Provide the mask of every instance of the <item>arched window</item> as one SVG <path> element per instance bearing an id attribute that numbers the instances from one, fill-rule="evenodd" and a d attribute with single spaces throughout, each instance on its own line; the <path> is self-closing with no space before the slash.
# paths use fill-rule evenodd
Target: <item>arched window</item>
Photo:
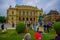
<path id="1" fill-rule="evenodd" d="M 24 21 L 26 19 L 23 18 L 22 20 Z"/>
<path id="2" fill-rule="evenodd" d="M 32 12 L 30 12 L 31 17 L 32 16 Z"/>
<path id="3" fill-rule="evenodd" d="M 35 11 L 34 14 L 35 16 Z"/>
<path id="4" fill-rule="evenodd" d="M 14 12 L 13 10 L 12 13 L 12 19 L 13 21 Z"/>
<path id="5" fill-rule="evenodd" d="M 19 19 L 20 20 L 21 20 L 20 16 Z"/>
<path id="6" fill-rule="evenodd" d="M 19 11 L 19 15 L 21 15 L 21 11 Z"/>
<path id="7" fill-rule="evenodd" d="M 32 21 L 32 18 L 30 18 L 30 21 Z"/>
<path id="8" fill-rule="evenodd" d="M 35 22 L 35 17 L 34 20 Z"/>
<path id="9" fill-rule="evenodd" d="M 13 16 L 12 19 L 13 21 Z"/>
<path id="10" fill-rule="evenodd" d="M 28 18 L 25 19 L 28 21 Z"/>
<path id="11" fill-rule="evenodd" d="M 23 15 L 25 15 L 25 11 L 23 11 Z"/>
<path id="12" fill-rule="evenodd" d="M 27 14 L 28 16 L 28 12 L 27 10 Z"/>

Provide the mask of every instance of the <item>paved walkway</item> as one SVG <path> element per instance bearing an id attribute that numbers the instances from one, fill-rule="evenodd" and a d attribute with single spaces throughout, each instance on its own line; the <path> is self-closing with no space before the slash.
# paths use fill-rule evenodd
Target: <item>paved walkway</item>
<path id="1" fill-rule="evenodd" d="M 12 25 L 10 24 L 4 24 L 4 28 L 6 28 L 11 29 L 9 28 L 14 29 L 15 29 L 16 26 L 12 27 Z M 0 23 L 0 29 L 1 27 L 2 23 L 1 25 Z"/>
<path id="2" fill-rule="evenodd" d="M 15 29 L 16 25 L 15 27 L 12 27 L 12 24 L 4 24 L 4 28 L 11 29 Z M 39 30 L 44 32 L 44 28 L 43 27 L 39 27 Z M 0 30 L 1 28 L 1 23 L 0 25 Z"/>

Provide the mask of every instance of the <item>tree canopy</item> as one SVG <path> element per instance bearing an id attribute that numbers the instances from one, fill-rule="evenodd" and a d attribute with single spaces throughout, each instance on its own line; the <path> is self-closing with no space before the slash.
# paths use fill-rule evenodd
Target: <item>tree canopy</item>
<path id="1" fill-rule="evenodd" d="M 5 23 L 6 21 L 6 17 L 4 16 L 0 16 L 0 23 Z"/>

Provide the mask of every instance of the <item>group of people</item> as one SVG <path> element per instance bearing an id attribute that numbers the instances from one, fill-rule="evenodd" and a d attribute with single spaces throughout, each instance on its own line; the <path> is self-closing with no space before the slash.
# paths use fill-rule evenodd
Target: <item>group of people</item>
<path id="1" fill-rule="evenodd" d="M 53 23 L 51 22 L 45 22 L 45 20 L 42 24 L 42 25 L 44 28 L 44 32 L 49 32 L 52 27 Z M 39 25 L 40 24 L 31 24 L 27 25 L 27 28 L 32 29 L 36 31 L 38 29 Z"/>
<path id="2" fill-rule="evenodd" d="M 39 25 L 35 24 L 32 24 L 34 25 L 30 24 L 30 26 L 26 27 L 28 28 L 29 27 L 31 29 L 36 31 L 34 35 L 33 35 L 35 39 L 36 40 L 42 40 L 42 35 L 39 30 L 39 27 L 36 27 Z M 23 39 L 24 40 L 31 40 L 31 34 L 30 33 L 26 33 Z"/>
<path id="3" fill-rule="evenodd" d="M 33 35 L 35 39 L 36 40 L 42 40 L 42 36 L 38 31 Z M 30 33 L 27 33 L 23 36 L 25 37 L 21 40 L 31 40 L 31 34 Z"/>
<path id="4" fill-rule="evenodd" d="M 7 27 L 6 27 L 4 22 L 3 24 L 2 22 L 1 27 L 3 33 L 6 32 L 7 32 Z M 14 27 L 14 24 L 12 24 L 12 27 Z"/>
<path id="5" fill-rule="evenodd" d="M 43 23 L 44 31 L 45 33 L 46 31 L 49 32 L 52 27 L 53 23 L 51 22 L 45 22 Z"/>
<path id="6" fill-rule="evenodd" d="M 38 25 L 39 27 L 38 23 L 28 23 L 30 24 L 26 24 L 26 26 L 28 29 L 37 31 Z"/>

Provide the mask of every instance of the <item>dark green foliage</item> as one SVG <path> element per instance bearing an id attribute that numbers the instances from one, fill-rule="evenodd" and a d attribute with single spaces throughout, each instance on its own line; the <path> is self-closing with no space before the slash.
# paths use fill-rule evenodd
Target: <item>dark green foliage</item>
<path id="1" fill-rule="evenodd" d="M 60 22 L 55 22 L 53 26 L 56 31 L 60 31 Z"/>
<path id="2" fill-rule="evenodd" d="M 60 15 L 59 18 L 55 21 L 59 22 L 60 20 Z"/>
<path id="3" fill-rule="evenodd" d="M 17 33 L 23 33 L 26 28 L 25 24 L 21 22 L 20 22 L 16 24 L 16 29 Z"/>
<path id="4" fill-rule="evenodd" d="M 5 23 L 6 22 L 6 18 L 4 16 L 0 16 L 0 23 Z"/>

